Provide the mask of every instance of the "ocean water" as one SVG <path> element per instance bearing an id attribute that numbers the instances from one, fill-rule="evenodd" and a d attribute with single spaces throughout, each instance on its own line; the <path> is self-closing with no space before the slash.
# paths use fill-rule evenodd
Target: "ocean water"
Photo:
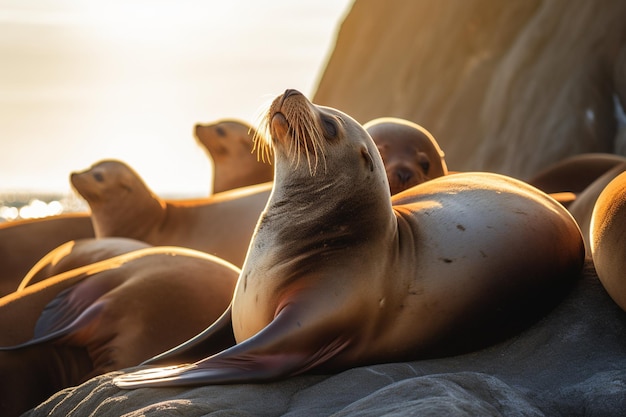
<path id="1" fill-rule="evenodd" d="M 84 200 L 73 193 L 42 193 L 20 192 L 9 192 L 5 193 L 0 193 L 0 224 L 25 219 L 43 218 L 47 216 L 58 215 L 64 213 L 81 212 L 85 212 L 89 210 L 87 203 Z"/>

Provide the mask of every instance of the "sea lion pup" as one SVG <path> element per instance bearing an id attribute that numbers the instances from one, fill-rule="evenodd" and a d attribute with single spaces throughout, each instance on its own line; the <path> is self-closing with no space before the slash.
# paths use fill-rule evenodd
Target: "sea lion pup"
<path id="1" fill-rule="evenodd" d="M 123 388 L 269 381 L 311 371 L 336 371 L 367 364 L 401 361 L 464 352 L 496 341 L 556 303 L 556 293 L 568 285 L 580 272 L 585 254 L 579 229 L 569 213 L 549 196 L 524 183 L 498 174 L 466 173 L 444 176 L 423 183 L 391 198 L 383 162 L 372 139 L 357 121 L 335 109 L 314 105 L 296 90 L 288 90 L 273 101 L 265 119 L 269 127 L 275 167 L 274 189 L 255 231 L 229 310 L 213 325 L 191 341 L 149 362 L 162 364 L 201 359 L 195 363 L 146 369 L 116 377 L 113 383 Z M 215 351 L 203 345 L 216 330 L 232 328 L 237 345 L 210 356 Z"/>
<path id="2" fill-rule="evenodd" d="M 447 175 L 448 171 L 443 152 L 430 132 L 418 124 L 403 119 L 391 117 L 385 117 L 372 120 L 366 123 L 364 127 L 376 144 L 384 163 L 392 196 L 404 190 L 428 180 L 442 176 Z"/>
<path id="3" fill-rule="evenodd" d="M 125 238 L 103 238 L 97 239 L 87 239 L 71 240 L 57 247 L 41 258 L 26 274 L 17 288 L 18 292 L 28 286 L 41 281 L 47 278 L 67 271 L 73 269 L 104 260 L 136 250 L 150 247 L 151 245 L 141 241 Z"/>
<path id="4" fill-rule="evenodd" d="M 89 238 L 95 236 L 89 213 L 71 213 L 58 215 L 37 219 L 18 220 L 0 224 L 0 297 L 15 291 L 23 277 L 40 258 L 59 245 L 73 239 Z"/>
<path id="5" fill-rule="evenodd" d="M 138 174 L 123 162 L 116 160 L 103 160 L 84 171 L 71 173 L 71 182 L 74 188 L 89 204 L 96 237 L 126 237 L 143 241 L 155 246 L 182 246 L 210 253 L 239 267 L 243 264 L 248 245 L 258 218 L 266 203 L 272 187 L 271 182 L 224 192 L 207 198 L 192 200 L 166 200 L 159 197 L 149 189 Z"/>
<path id="6" fill-rule="evenodd" d="M 33 407 L 58 390 L 81 383 L 94 376 L 135 365 L 183 342 L 204 329 L 217 319 L 229 305 L 239 272 L 238 268 L 216 257 L 197 251 L 176 247 L 149 247 L 91 264 L 56 275 L 0 299 L 0 346 L 0 407 L 23 411 Z M 221 341 L 222 348 L 232 345 L 234 341 L 232 334 L 225 334 Z M 28 397 L 23 399 L 22 390 L 29 390 Z"/>
<path id="7" fill-rule="evenodd" d="M 590 245 L 592 257 L 598 277 L 609 295 L 626 312 L 626 176 L 626 172 L 622 172 L 608 183 L 596 200 L 590 223 Z"/>
<path id="8" fill-rule="evenodd" d="M 255 129 L 245 122 L 232 119 L 226 119 L 207 124 L 196 124 L 194 130 L 197 141 L 204 147 L 206 152 L 213 163 L 213 194 L 233 189 L 273 181 L 273 167 L 268 163 L 259 160 L 253 151 L 253 137 L 258 134 Z"/>

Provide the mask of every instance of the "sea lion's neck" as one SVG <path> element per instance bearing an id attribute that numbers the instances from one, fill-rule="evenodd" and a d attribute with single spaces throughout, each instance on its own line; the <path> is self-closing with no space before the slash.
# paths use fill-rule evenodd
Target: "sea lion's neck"
<path id="1" fill-rule="evenodd" d="M 308 268 L 337 258 L 341 259 L 345 258 L 346 250 L 365 244 L 374 245 L 395 233 L 396 220 L 388 197 L 381 197 L 371 193 L 360 191 L 349 191 L 344 182 L 340 187 L 335 187 L 332 181 L 319 185 L 312 183 L 306 185 L 289 183 L 275 185 L 265 210 L 260 219 L 250 248 L 249 257 L 258 265 L 264 263 L 273 266 L 287 261 L 295 270 L 300 269 L 293 263 L 301 261 Z"/>
<path id="2" fill-rule="evenodd" d="M 150 237 L 154 232 L 160 228 L 166 216 L 166 209 L 167 205 L 165 201 L 157 197 L 143 201 L 140 207 L 131 202 L 132 207 L 126 207 L 122 205 L 114 208 L 108 207 L 92 207 L 92 214 L 94 218 L 94 228 L 96 237 L 126 237 L 144 241 L 150 243 Z"/>
<path id="3" fill-rule="evenodd" d="M 255 160 L 251 160 L 247 163 L 240 166 L 229 166 L 224 164 L 223 166 L 216 166 L 213 173 L 213 193 L 218 193 L 265 182 L 273 180 L 273 168 L 267 164 Z"/>

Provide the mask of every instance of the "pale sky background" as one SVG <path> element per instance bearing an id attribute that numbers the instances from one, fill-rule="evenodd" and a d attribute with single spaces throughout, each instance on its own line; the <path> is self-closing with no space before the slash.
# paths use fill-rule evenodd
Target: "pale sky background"
<path id="1" fill-rule="evenodd" d="M 211 166 L 208 159 L 193 137 L 193 125 L 233 116 L 254 123 L 261 108 L 287 88 L 297 88 L 311 98 L 333 46 L 338 28 L 354 0 L 105 0 L 0 0 L 0 191 L 70 192 L 69 172 L 85 169 L 102 158 L 119 158 L 132 166 L 153 190 L 163 196 L 201 197 L 209 194 Z"/>

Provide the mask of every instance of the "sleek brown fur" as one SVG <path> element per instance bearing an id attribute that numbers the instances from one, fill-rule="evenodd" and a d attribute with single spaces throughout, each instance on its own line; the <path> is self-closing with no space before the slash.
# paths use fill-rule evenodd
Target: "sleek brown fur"
<path id="1" fill-rule="evenodd" d="M 155 246 L 167 245 L 187 247 L 215 255 L 238 266 L 242 265 L 255 225 L 271 191 L 272 184 L 268 183 L 251 186 L 225 192 L 206 198 L 194 200 L 164 200 L 149 189 L 137 173 L 121 161 L 104 159 L 85 171 L 73 173 L 71 177 L 72 184 L 77 191 L 89 204 L 96 237 L 126 237 L 143 241 Z"/>
<path id="2" fill-rule="evenodd" d="M 88 265 L 136 250 L 151 247 L 148 243 L 126 238 L 93 238 L 87 239 L 71 240 L 54 249 L 40 259 L 28 272 L 24 277 L 16 290 L 20 291 L 28 286 L 34 284 L 52 276 L 57 275 L 70 270 Z"/>

